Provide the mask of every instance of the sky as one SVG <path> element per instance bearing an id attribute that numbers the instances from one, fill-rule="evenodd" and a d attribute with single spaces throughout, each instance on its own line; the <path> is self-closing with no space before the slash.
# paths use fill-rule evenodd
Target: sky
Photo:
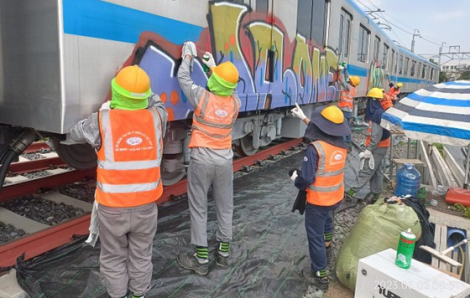
<path id="1" fill-rule="evenodd" d="M 376 22 L 384 23 L 391 26 L 391 31 L 385 30 L 389 37 L 395 40 L 401 45 L 411 50 L 413 34 L 416 33 L 415 29 L 419 30 L 421 37 L 415 36 L 415 45 L 414 52 L 428 58 L 433 58 L 437 63 L 440 46 L 445 42 L 442 49 L 442 53 L 458 52 L 459 48 L 455 47 L 460 45 L 460 52 L 469 52 L 468 58 L 470 56 L 470 0 L 354 0 L 364 11 L 371 10 L 380 10 L 385 11 L 372 14 L 378 18 Z M 441 64 L 452 59 L 449 57 L 441 56 Z"/>

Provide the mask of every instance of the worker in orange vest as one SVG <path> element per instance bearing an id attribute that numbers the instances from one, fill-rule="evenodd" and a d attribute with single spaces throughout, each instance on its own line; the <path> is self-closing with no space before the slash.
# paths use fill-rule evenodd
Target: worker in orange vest
<path id="1" fill-rule="evenodd" d="M 309 246 L 310 262 L 310 269 L 302 271 L 302 275 L 307 282 L 324 290 L 328 289 L 329 283 L 327 268 L 328 259 L 332 259 L 333 253 L 332 243 L 333 235 L 333 213 L 340 205 L 344 196 L 344 169 L 346 161 L 348 146 L 343 138 L 351 133 L 347 120 L 341 110 L 333 105 L 317 108 L 313 113 L 311 119 L 307 118 L 298 106 L 292 110 L 293 115 L 303 120 L 307 125 L 304 137 L 310 142 L 306 150 L 301 170 L 292 172 L 291 179 L 299 190 L 307 190 L 307 202 L 305 208 L 305 224 Z"/>
<path id="2" fill-rule="evenodd" d="M 178 71 L 178 80 L 181 88 L 194 109 L 193 120 L 189 147 L 191 151 L 188 172 L 188 199 L 191 221 L 191 244 L 195 246 L 196 253 L 180 253 L 177 260 L 183 268 L 191 270 L 200 275 L 208 275 L 209 255 L 207 233 L 208 191 L 212 185 L 218 226 L 216 237 L 218 244 L 216 252 L 216 265 L 227 268 L 230 254 L 230 242 L 232 238 L 233 198 L 233 171 L 232 128 L 237 118 L 242 103 L 234 91 L 239 79 L 238 69 L 229 61 L 216 65 L 214 59 L 210 53 L 205 53 L 209 59 L 203 61 L 211 73 L 206 87 L 195 85 L 190 76 L 191 65 L 197 55 L 195 45 L 191 41 L 183 44 L 182 56 L 183 60 Z"/>
<path id="3" fill-rule="evenodd" d="M 383 98 L 380 102 L 383 109 L 386 110 L 394 105 L 388 93 L 386 93 L 384 89 L 381 89 L 383 93 Z"/>
<path id="4" fill-rule="evenodd" d="M 390 98 L 392 101 L 393 105 L 399 100 L 400 88 L 404 85 L 401 83 L 397 83 L 395 86 L 393 83 L 390 79 L 389 75 L 387 73 L 386 77 L 387 76 L 389 82 L 389 86 L 390 88 L 387 94 Z"/>
<path id="5" fill-rule="evenodd" d="M 366 150 L 359 155 L 361 161 L 361 165 L 359 173 L 350 188 L 346 193 L 347 199 L 351 201 L 358 201 L 355 197 L 356 193 L 362 189 L 368 182 L 370 186 L 370 192 L 364 200 L 369 203 L 374 203 L 379 198 L 383 188 L 383 173 L 380 168 L 390 146 L 390 132 L 380 126 L 381 118 L 384 111 L 380 102 L 383 98 L 383 91 L 378 88 L 372 88 L 367 94 L 367 103 L 364 120 L 369 122 L 369 126 L 368 135 L 365 142 Z"/>
<path id="6" fill-rule="evenodd" d="M 107 293 L 112 297 L 127 297 L 129 289 L 134 297 L 143 297 L 150 290 L 153 267 L 151 259 L 152 253 L 153 239 L 157 229 L 157 208 L 155 201 L 161 196 L 163 189 L 160 172 L 163 151 L 162 142 L 166 126 L 167 112 L 158 95 L 152 94 L 150 79 L 146 72 L 137 65 L 122 68 L 111 82 L 112 97 L 108 108 L 104 108 L 76 124 L 71 130 L 70 135 L 73 140 L 79 142 L 87 142 L 97 150 L 98 161 L 97 170 L 97 186 L 95 196 L 98 206 L 99 233 L 101 241 L 100 270 L 105 280 Z"/>
<path id="7" fill-rule="evenodd" d="M 338 66 L 338 78 L 341 86 L 341 90 L 340 97 L 338 103 L 338 107 L 343 112 L 348 124 L 350 128 L 353 117 L 354 107 L 354 98 L 356 94 L 356 89 L 360 82 L 360 78 L 357 76 L 348 76 L 347 66 L 344 62 Z M 350 150 L 351 146 L 351 135 L 345 136 L 345 140 L 349 147 Z M 344 68 L 344 80 L 341 74 Z"/>

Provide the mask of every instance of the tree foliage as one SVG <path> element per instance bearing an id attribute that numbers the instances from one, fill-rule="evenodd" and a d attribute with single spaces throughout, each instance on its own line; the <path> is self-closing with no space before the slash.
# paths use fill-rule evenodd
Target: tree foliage
<path id="1" fill-rule="evenodd" d="M 442 72 L 442 70 L 439 74 L 439 83 L 446 82 L 446 72 Z"/>
<path id="2" fill-rule="evenodd" d="M 462 80 L 470 80 L 470 71 L 466 71 L 462 73 L 461 74 L 459 79 Z"/>

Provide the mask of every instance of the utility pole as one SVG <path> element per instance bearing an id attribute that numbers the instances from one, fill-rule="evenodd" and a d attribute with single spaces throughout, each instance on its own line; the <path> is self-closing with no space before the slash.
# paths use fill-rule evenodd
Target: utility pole
<path id="1" fill-rule="evenodd" d="M 421 37 L 421 36 L 418 29 L 414 29 L 413 37 L 412 39 L 411 52 L 414 52 L 415 40 L 415 36 Z"/>
<path id="2" fill-rule="evenodd" d="M 441 64 L 441 59 L 442 53 L 442 49 L 444 45 L 445 43 L 446 45 L 446 42 L 442 42 L 441 47 L 439 48 L 439 52 L 438 63 L 440 68 Z"/>

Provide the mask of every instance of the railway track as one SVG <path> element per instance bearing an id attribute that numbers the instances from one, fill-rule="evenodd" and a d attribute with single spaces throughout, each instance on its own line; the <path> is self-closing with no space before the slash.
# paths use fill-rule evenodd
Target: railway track
<path id="1" fill-rule="evenodd" d="M 0 267 L 14 266 L 17 258 L 23 255 L 25 260 L 32 258 L 71 241 L 74 235 L 87 235 L 93 198 L 93 193 L 96 169 L 80 171 L 68 168 L 62 160 L 44 143 L 35 143 L 24 153 L 40 155 L 37 159 L 29 160 L 20 157 L 20 162 L 14 163 L 10 166 L 10 171 L 0 195 L 0 216 L 0 222 L 3 222 L 3 229 L 7 225 L 12 234 L 18 234 L 17 230 L 22 230 L 26 235 L 2 245 L 0 240 Z M 294 139 L 272 145 L 250 156 L 234 159 L 233 170 L 241 175 L 273 162 L 285 155 L 289 155 L 300 149 L 301 139 Z M 162 196 L 156 203 L 161 204 L 187 193 L 187 181 L 185 179 L 165 188 Z M 43 213 L 49 212 L 57 203 L 73 215 L 66 219 L 60 218 L 57 214 L 45 216 Z M 42 203 L 41 207 L 37 207 L 36 214 L 33 219 L 20 215 L 26 209 L 38 201 Z M 70 195 L 70 186 L 81 181 L 79 188 L 89 188 L 88 195 Z M 9 205 L 21 205 L 15 207 L 22 211 L 15 213 L 4 207 L 12 207 Z M 60 188 L 65 186 L 69 188 L 65 193 Z M 45 174 L 28 175 L 28 174 L 45 172 Z"/>

